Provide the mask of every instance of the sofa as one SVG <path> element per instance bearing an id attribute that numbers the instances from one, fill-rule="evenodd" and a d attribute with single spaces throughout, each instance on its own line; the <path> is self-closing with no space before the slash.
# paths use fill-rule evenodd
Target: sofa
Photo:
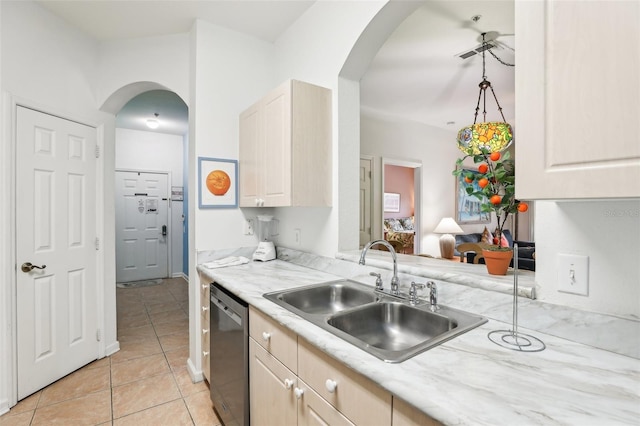
<path id="1" fill-rule="evenodd" d="M 414 241 L 415 233 L 413 217 L 403 217 L 401 218 L 387 218 L 383 220 L 384 228 L 384 239 L 393 244 L 398 252 L 409 254 L 414 252 Z"/>
<path id="2" fill-rule="evenodd" d="M 535 242 L 521 241 L 515 241 L 518 245 L 518 265 L 519 269 L 535 271 Z M 455 236 L 456 242 L 456 247 L 455 256 L 461 256 L 461 253 L 457 249 L 458 246 L 463 243 L 483 243 L 483 233 L 473 233 L 469 234 L 460 234 Z M 485 263 L 483 258 L 478 259 L 478 261 L 474 262 L 476 254 L 475 252 L 467 251 L 465 255 L 467 263 Z M 506 239 L 509 246 L 513 248 L 514 241 L 509 230 L 504 230 L 503 234 Z M 513 267 L 513 259 L 510 265 Z"/>

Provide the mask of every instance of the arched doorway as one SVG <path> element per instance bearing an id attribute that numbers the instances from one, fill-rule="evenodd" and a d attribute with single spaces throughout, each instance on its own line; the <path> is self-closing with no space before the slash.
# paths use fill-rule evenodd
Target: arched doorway
<path id="1" fill-rule="evenodd" d="M 115 184 L 112 194 L 115 226 L 114 236 L 116 281 L 141 281 L 140 285 L 166 278 L 188 278 L 188 189 L 188 106 L 178 94 L 159 84 L 151 82 L 138 82 L 123 87 L 112 94 L 104 103 L 102 109 L 115 115 L 114 130 L 114 158 L 105 169 L 105 180 Z M 153 188 L 142 190 L 131 184 L 136 183 L 142 185 L 149 185 Z M 118 330 L 125 323 L 118 310 Z M 157 127 L 152 128 L 148 126 L 147 120 L 154 120 Z M 118 232 L 126 228 L 136 236 L 132 238 L 130 233 Z M 120 271 L 128 269 L 134 273 L 121 275 Z M 131 210 L 131 215 L 127 216 L 127 209 Z"/>

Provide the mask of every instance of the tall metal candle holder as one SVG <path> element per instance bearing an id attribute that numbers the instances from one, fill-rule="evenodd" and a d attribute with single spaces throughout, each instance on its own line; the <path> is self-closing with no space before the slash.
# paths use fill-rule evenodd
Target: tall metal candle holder
<path id="1" fill-rule="evenodd" d="M 535 337 L 518 331 L 518 245 L 514 243 L 513 253 L 514 271 L 513 298 L 512 330 L 496 330 L 488 333 L 488 338 L 494 343 L 502 347 L 512 350 L 527 352 L 536 352 L 543 351 L 546 347 L 544 343 L 539 339 Z"/>

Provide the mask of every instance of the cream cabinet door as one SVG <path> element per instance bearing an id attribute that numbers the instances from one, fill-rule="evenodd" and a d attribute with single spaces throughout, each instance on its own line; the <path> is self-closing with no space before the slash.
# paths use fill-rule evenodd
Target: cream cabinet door
<path id="1" fill-rule="evenodd" d="M 250 394 L 250 410 L 251 424 L 256 426 L 265 425 L 279 425 L 284 426 L 297 424 L 297 400 L 294 394 L 294 390 L 297 385 L 297 377 L 293 373 L 256 343 L 254 339 L 250 338 L 249 346 Z"/>
<path id="2" fill-rule="evenodd" d="M 263 164 L 264 206 L 268 207 L 285 206 L 291 205 L 291 194 L 292 184 L 291 180 L 292 146 L 291 124 L 292 116 L 291 92 L 292 92 L 291 82 L 287 82 L 270 92 L 263 100 L 264 130 L 264 159 Z"/>
<path id="3" fill-rule="evenodd" d="M 239 142 L 239 203 L 240 207 L 256 207 L 260 206 L 260 200 L 262 196 L 262 190 L 260 186 L 262 181 L 260 174 L 261 167 L 259 163 L 264 159 L 263 146 L 260 140 L 261 129 L 261 117 L 259 105 L 255 105 L 245 111 L 240 115 Z"/>
<path id="4" fill-rule="evenodd" d="M 516 132 L 515 136 L 516 164 L 516 197 L 524 199 L 570 199 L 636 197 L 640 196 L 638 185 L 640 178 L 640 14 L 640 1 L 559 1 L 542 0 L 538 1 L 515 1 L 516 51 Z"/>

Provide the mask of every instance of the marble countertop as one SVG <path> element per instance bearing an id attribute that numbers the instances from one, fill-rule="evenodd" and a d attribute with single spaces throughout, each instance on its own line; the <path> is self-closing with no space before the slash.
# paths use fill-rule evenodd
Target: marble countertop
<path id="1" fill-rule="evenodd" d="M 314 269 L 279 260 L 267 262 L 252 262 L 243 265 L 217 269 L 197 268 L 204 279 L 217 282 L 338 360 L 377 383 L 394 395 L 403 399 L 444 424 L 469 425 L 602 425 L 637 425 L 640 418 L 640 360 L 521 327 L 522 332 L 533 335 L 543 340 L 547 347 L 543 352 L 525 353 L 504 349 L 488 340 L 488 331 L 510 329 L 510 325 L 492 318 L 486 313 L 500 308 L 503 302 L 494 302 L 490 291 L 484 296 L 474 296 L 474 301 L 443 300 L 445 305 L 489 316 L 488 323 L 399 364 L 386 363 L 262 297 L 263 293 L 334 280 L 345 276 L 372 286 L 367 270 L 359 270 L 361 275 L 331 274 L 321 267 Z M 444 286 L 444 297 L 452 293 Z M 479 307 L 474 312 L 469 306 Z"/>

